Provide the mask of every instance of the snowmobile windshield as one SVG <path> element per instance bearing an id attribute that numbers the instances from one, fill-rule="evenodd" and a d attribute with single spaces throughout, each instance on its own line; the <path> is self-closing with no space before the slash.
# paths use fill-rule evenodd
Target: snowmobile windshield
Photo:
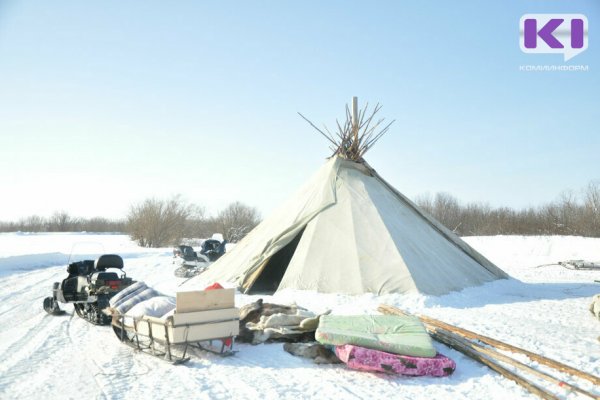
<path id="1" fill-rule="evenodd" d="M 95 260 L 99 258 L 104 252 L 104 247 L 101 243 L 97 242 L 77 242 L 72 246 L 69 258 L 68 264 L 75 262 L 86 260 Z"/>

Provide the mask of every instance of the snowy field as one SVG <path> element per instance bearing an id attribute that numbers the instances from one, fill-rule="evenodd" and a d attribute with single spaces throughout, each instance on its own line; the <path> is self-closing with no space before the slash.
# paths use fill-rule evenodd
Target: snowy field
<path id="1" fill-rule="evenodd" d="M 356 399 L 512 399 L 535 398 L 519 386 L 455 351 L 437 343 L 437 349 L 457 361 L 457 370 L 452 376 L 444 378 L 416 378 L 352 371 L 341 365 L 317 365 L 284 352 L 281 344 L 237 345 L 236 356 L 224 358 L 198 351 L 192 351 L 192 358 L 186 365 L 174 366 L 144 354 L 138 354 L 118 341 L 109 327 L 94 326 L 73 315 L 73 306 L 60 304 L 68 313 L 64 316 L 49 316 L 42 310 L 42 299 L 51 294 L 52 283 L 66 277 L 66 266 L 74 244 L 77 254 L 116 253 L 124 257 L 127 275 L 172 295 L 183 280 L 174 276 L 171 249 L 141 249 L 121 235 L 61 234 L 0 234 L 0 314 L 3 319 L 0 329 L 0 399 L 161 398 L 224 399 Z M 535 267 L 542 264 L 571 259 L 600 260 L 600 239 L 573 237 L 535 237 L 498 236 L 466 238 L 466 241 L 514 277 L 439 297 L 418 295 L 348 296 L 286 291 L 264 299 L 279 303 L 295 302 L 315 312 L 331 309 L 338 314 L 374 313 L 381 302 L 433 317 L 536 352 L 600 376 L 600 324 L 588 310 L 592 295 L 600 293 L 600 272 L 570 270 L 557 266 Z M 236 295 L 237 307 L 254 301 L 258 296 Z M 600 394 L 589 382 L 562 378 Z M 561 397 L 571 399 L 586 397 L 563 391 Z"/>

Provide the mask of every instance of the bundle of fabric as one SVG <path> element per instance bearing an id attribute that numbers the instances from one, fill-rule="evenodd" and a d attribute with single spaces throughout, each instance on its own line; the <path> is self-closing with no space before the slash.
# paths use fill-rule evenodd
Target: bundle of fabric
<path id="1" fill-rule="evenodd" d="M 314 333 L 319 323 L 319 319 L 323 314 L 318 315 L 304 308 L 294 305 L 283 305 L 268 303 L 263 303 L 262 298 L 254 302 L 240 308 L 240 333 L 237 339 L 240 342 L 244 342 L 256 344 L 272 341 L 302 342 L 314 340 Z"/>
<path id="2" fill-rule="evenodd" d="M 115 318 L 123 314 L 126 318 L 125 323 L 132 323 L 133 319 L 144 316 L 150 316 L 158 318 L 165 318 L 173 314 L 176 305 L 174 297 L 166 296 L 149 287 L 143 281 L 138 281 L 117 294 L 110 301 L 110 306 L 108 310 Z"/>
<path id="3" fill-rule="evenodd" d="M 317 341 L 323 344 L 335 346 L 335 354 L 352 369 L 390 373 L 415 376 L 427 375 L 432 376 L 448 376 L 457 368 L 455 362 L 449 358 L 437 352 L 433 346 L 431 339 L 422 323 L 416 317 L 408 316 L 382 315 L 371 316 L 367 315 L 349 316 L 326 315 L 321 318 L 315 336 Z"/>
<path id="4" fill-rule="evenodd" d="M 438 377 L 447 376 L 453 373 L 456 367 L 455 362 L 443 354 L 438 353 L 433 357 L 420 357 L 396 354 L 350 345 L 344 345 L 335 347 L 335 352 L 339 359 L 348 365 L 349 368 L 366 371 L 381 372 L 413 376 L 431 376 Z"/>

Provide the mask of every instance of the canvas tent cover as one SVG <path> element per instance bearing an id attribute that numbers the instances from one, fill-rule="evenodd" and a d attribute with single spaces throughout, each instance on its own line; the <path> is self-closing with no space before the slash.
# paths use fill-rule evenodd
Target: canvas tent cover
<path id="1" fill-rule="evenodd" d="M 369 292 L 380 294 L 414 292 L 437 295 L 507 277 L 505 273 L 447 229 L 420 210 L 417 206 L 387 183 L 370 166 L 334 156 L 292 197 L 253 230 L 231 251 L 186 285 L 193 286 L 220 281 L 234 282 L 244 291 L 254 290 L 259 282 L 262 289 L 281 289 L 288 288 L 354 294 Z M 265 275 L 271 280 L 272 287 L 265 287 Z"/>

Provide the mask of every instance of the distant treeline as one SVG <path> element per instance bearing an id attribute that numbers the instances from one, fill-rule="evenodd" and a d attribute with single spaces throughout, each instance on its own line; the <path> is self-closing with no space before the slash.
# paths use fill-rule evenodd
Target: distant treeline
<path id="1" fill-rule="evenodd" d="M 188 203 L 179 196 L 175 196 L 169 199 L 156 199 L 152 198 L 131 206 L 125 220 L 111 220 L 100 217 L 86 219 L 73 217 L 66 211 L 55 212 L 51 217 L 30 216 L 15 222 L 0 222 L 0 232 L 97 232 L 126 233 L 141 246 L 148 247 L 161 247 L 178 244 L 185 238 L 209 238 L 215 233 L 220 233 L 229 242 L 238 242 L 261 221 L 259 210 L 239 202 L 234 202 L 227 205 L 215 215 L 207 216 L 203 207 Z"/>
<path id="2" fill-rule="evenodd" d="M 101 217 L 87 218 L 79 218 L 71 216 L 65 211 L 58 211 L 49 217 L 45 217 L 34 215 L 21 219 L 16 222 L 4 222 L 0 221 L 0 232 L 14 232 L 18 231 L 25 232 L 80 232 L 84 231 L 89 232 L 126 232 L 126 220 L 113 220 Z"/>
<path id="3" fill-rule="evenodd" d="M 434 196 L 423 195 L 417 198 L 415 202 L 422 208 L 448 228 L 461 236 L 506 234 L 533 235 L 574 235 L 592 237 L 600 237 L 600 181 L 590 182 L 581 192 L 565 191 L 554 201 L 544 205 L 517 210 L 506 207 L 494 208 L 486 204 L 477 203 L 463 204 L 447 193 L 439 193 Z"/>
<path id="4" fill-rule="evenodd" d="M 0 232 L 82 232 L 119 232 L 128 233 L 143 246 L 154 247 L 174 243 L 185 237 L 209 237 L 214 233 L 222 233 L 228 241 L 237 242 L 261 221 L 258 211 L 239 202 L 231 203 L 213 217 L 206 216 L 203 208 L 186 203 L 177 196 L 168 200 L 150 199 L 132 206 L 126 220 L 112 220 L 100 217 L 86 219 L 73 217 L 64 211 L 57 212 L 50 217 L 31 216 L 15 222 L 0 222 Z M 593 237 L 600 237 L 600 180 L 589 184 L 579 192 L 565 191 L 554 201 L 544 205 L 517 210 L 507 207 L 492 207 L 484 203 L 462 203 L 447 192 L 420 196 L 414 202 L 448 228 L 461 236 L 509 234 L 530 235 L 575 235 Z"/>

